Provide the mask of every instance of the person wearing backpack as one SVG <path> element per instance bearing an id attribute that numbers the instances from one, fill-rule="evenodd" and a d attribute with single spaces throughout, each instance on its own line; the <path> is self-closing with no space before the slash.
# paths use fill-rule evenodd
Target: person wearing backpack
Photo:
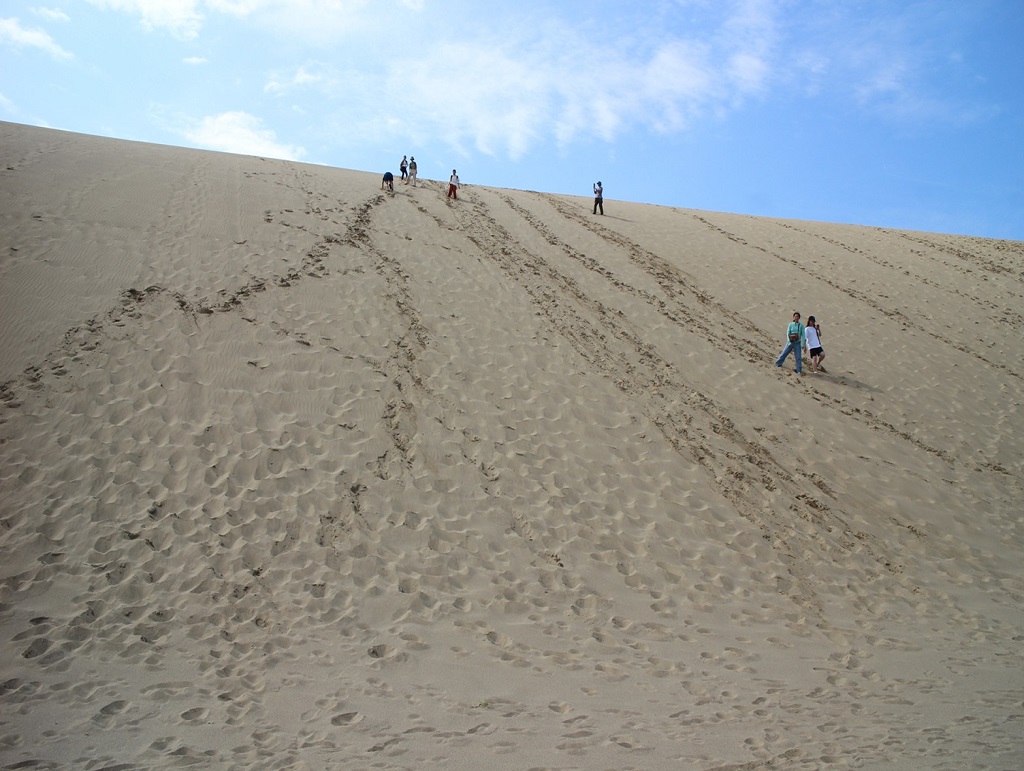
<path id="1" fill-rule="evenodd" d="M 791 351 L 795 356 L 795 366 L 797 374 L 802 374 L 802 349 L 804 344 L 805 334 L 805 326 L 800 322 L 801 314 L 794 310 L 791 323 L 787 326 L 787 342 L 785 347 L 775 363 L 775 367 L 781 367 Z"/>
<path id="2" fill-rule="evenodd" d="M 403 155 L 403 158 L 400 164 L 401 179 L 407 183 L 408 181 L 408 163 L 407 156 Z"/>
<path id="3" fill-rule="evenodd" d="M 413 155 L 410 159 L 408 170 L 408 177 L 407 184 L 411 183 L 414 186 L 416 186 L 417 170 L 417 164 Z"/>

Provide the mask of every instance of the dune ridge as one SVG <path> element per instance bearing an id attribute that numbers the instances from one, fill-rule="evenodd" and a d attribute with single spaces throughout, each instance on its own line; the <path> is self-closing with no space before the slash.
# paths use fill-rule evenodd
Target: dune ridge
<path id="1" fill-rule="evenodd" d="M 871 768 L 1014 768 L 1024 756 L 1024 578 L 1022 574 L 1024 242 L 764 218 L 606 201 L 606 217 L 591 216 L 588 199 L 469 185 L 453 205 L 435 180 L 382 193 L 377 174 L 113 140 L 0 123 L 3 255 L 0 259 L 0 546 L 0 766 L 28 768 L 431 768 Z M 793 307 L 823 322 L 827 374 L 773 368 Z"/>

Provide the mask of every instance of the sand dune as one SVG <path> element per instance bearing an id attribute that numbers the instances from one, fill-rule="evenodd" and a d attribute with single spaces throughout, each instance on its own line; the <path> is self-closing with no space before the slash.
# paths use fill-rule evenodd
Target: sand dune
<path id="1" fill-rule="evenodd" d="M 472 186 L 452 205 L 437 181 L 381 193 L 378 174 L 118 141 L 0 123 L 0 234 L 0 547 L 0 765 L 4 768 L 637 768 L 1019 768 L 1024 761 L 1024 482 L 1024 243 L 744 216 L 607 201 L 605 217 L 590 215 L 590 199 Z M 827 374 L 773 368 L 793 307 L 822 321 Z"/>

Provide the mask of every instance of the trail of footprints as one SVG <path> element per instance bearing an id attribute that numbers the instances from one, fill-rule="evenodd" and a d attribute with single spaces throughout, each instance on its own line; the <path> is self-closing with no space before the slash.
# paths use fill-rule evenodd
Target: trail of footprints
<path id="1" fill-rule="evenodd" d="M 702 465 L 723 486 L 741 514 L 758 523 L 768 540 L 776 541 L 794 580 L 786 590 L 799 605 L 814 608 L 818 603 L 813 587 L 801 575 L 799 556 L 804 538 L 839 559 L 854 543 L 875 550 L 878 564 L 891 564 L 884 553 L 848 528 L 821 498 L 835 498 L 823 480 L 794 477 L 757 438 L 742 435 L 715 400 L 699 392 L 617 311 L 600 303 L 542 256 L 528 249 L 497 223 L 480 200 L 452 213 L 475 245 L 528 293 L 537 306 L 594 370 L 609 378 L 658 426 L 680 455 Z M 433 398 L 418 371 L 418 360 L 432 343 L 428 322 L 420 316 L 401 264 L 371 242 L 373 213 L 387 198 L 376 194 L 354 210 L 339 233 L 328 226 L 298 266 L 279 275 L 251 279 L 235 291 L 194 298 L 156 286 L 127 290 L 115 308 L 68 332 L 60 349 L 0 388 L 0 399 L 11 410 L 66 372 L 61 362 L 104 346 L 111 329 L 137 318 L 147 302 L 169 301 L 195 325 L 206 315 L 244 308 L 251 296 L 328 275 L 330 259 L 337 249 L 357 249 L 372 260 L 404 329 L 403 344 L 373 365 L 395 386 L 386 395 L 384 420 L 392 440 L 394 457 L 382 457 L 374 472 L 382 482 L 408 474 L 411 463 L 408 441 L 416 432 L 416 400 Z M 195 636 L 226 625 L 214 618 L 182 619 L 171 607 L 137 619 L 125 575 L 133 563 L 154 566 L 152 556 L 167 545 L 143 527 L 157 521 L 199 547 L 207 537 L 157 503 L 95 546 L 108 587 L 103 595 L 64 630 L 61 646 L 53 645 L 51 620 L 40 615 L 18 634 L 26 658 L 58 672 L 78 645 L 90 644 L 75 630 L 105 620 L 93 639 L 122 641 L 126 656 L 159 663 L 147 651 L 178 624 Z M 540 219 L 505 195 L 498 198 L 542 235 L 547 243 L 621 291 L 650 305 L 667 320 L 714 340 L 713 319 L 725 313 L 741 333 L 740 349 L 750 361 L 761 361 L 775 352 L 770 338 L 703 292 L 680 271 L 638 245 L 582 217 L 554 199 L 547 199 L 558 213 L 625 251 L 632 263 L 656 279 L 664 297 L 634 287 L 548 230 Z M 200 725 L 212 719 L 232 725 L 261 720 L 267 683 L 257 674 L 262 657 L 291 655 L 280 642 L 261 634 L 234 640 L 227 632 L 206 641 L 216 656 L 204 666 L 218 690 L 213 706 L 188 704 L 196 684 L 171 680 L 150 685 L 143 695 L 183 701 L 177 720 L 186 725 Z M 630 659 L 596 674 L 611 681 L 626 680 L 631 667 L 653 668 L 662 676 L 680 677 L 684 688 L 715 706 L 730 700 L 710 690 L 717 681 L 699 667 L 713 664 L 731 671 L 755 674 L 757 658 L 738 647 L 701 651 L 697 665 L 652 652 L 652 640 L 664 647 L 697 641 L 701 630 L 678 632 L 666 627 L 613 618 L 592 632 L 592 640 L 571 639 L 572 644 L 610 645 L 634 651 Z M 260 564 L 244 564 L 246 576 L 229 564 L 231 540 L 237 537 L 225 515 L 218 518 L 223 552 L 207 554 L 213 575 L 180 573 L 179 581 L 194 592 L 228 595 L 235 612 L 263 631 L 273 626 Z M 366 527 L 367 489 L 356 474 L 341 473 L 337 484 L 345 515 L 318 521 L 317 541 L 342 553 L 353 549 L 352 531 Z M 545 648 L 513 638 L 482 623 L 467 621 L 462 627 L 468 637 L 494 649 L 503 662 L 544 672 L 571 662 L 555 645 Z M 579 593 L 571 611 L 586 623 L 604 617 L 596 599 L 561 562 L 558 553 L 538 542 L 527 516 L 514 516 L 511 532 L 535 547 L 552 586 Z M 816 533 L 797 532 L 779 515 L 767 519 L 750 505 L 768 485 L 781 485 L 792 496 L 794 514 L 818 526 Z M 75 686 L 92 688 L 97 707 L 93 721 L 101 729 L 135 718 L 136 707 L 96 682 Z M 400 661 L 403 651 L 377 640 L 375 630 L 363 626 L 350 634 L 364 645 L 366 657 L 380 663 Z M 344 705 L 344 699 L 323 697 L 315 706 L 331 714 L 331 726 L 361 729 L 364 716 Z M 562 750 L 571 753 L 597 729 L 586 714 L 565 717 Z M 17 692 L 25 704 L 48 697 L 40 682 L 14 679 L 0 684 L 0 697 Z M 861 666 L 853 650 L 848 657 L 835 658 L 828 684 L 846 688 Z M 183 764 L 209 761 L 179 741 L 167 738 L 155 751 L 177 755 Z M 268 729 L 247 752 L 252 760 L 291 741 Z M 461 731 L 438 736 L 442 739 L 495 733 L 494 723 L 483 719 Z M 308 213 L 328 224 L 333 216 L 310 184 Z M 400 733 L 368 745 L 369 758 L 399 749 Z M 643 588 L 643 577 L 636 565 L 623 562 L 618 568 L 626 586 Z M 381 560 L 368 559 L 364 589 L 372 590 L 387 581 L 375 576 Z M 626 722 L 612 740 L 626 749 L 637 745 Z M 475 709 L 514 712 L 522 707 L 495 699 Z M 571 626 L 555 622 L 544 633 L 559 640 L 571 636 Z M 320 345 L 297 330 L 282 331 L 304 347 Z M 397 590 L 415 596 L 418 582 L 407 576 Z M 859 411 L 855 416 L 875 427 L 897 430 Z M 325 582 L 310 584 L 311 597 L 324 599 Z M 270 454 L 265 460 L 268 474 L 284 459 Z M 561 702 L 549 705 L 553 715 L 564 715 L 570 707 Z M 462 436 L 466 458 L 474 458 L 471 437 Z M 853 412 L 840 398 L 826 397 L 836 409 Z M 403 525 L 417 531 L 423 524 L 407 515 Z M 800 752 L 788 749 L 775 757 L 793 759 Z M 120 620 L 104 611 L 122 605 Z M 691 716 L 685 712 L 670 716 L 682 724 Z M 421 643 L 412 634 L 404 641 L 412 648 Z M 295 534 L 280 533 L 282 548 Z M 418 725 L 408 731 L 431 731 Z M 210 436 L 208 451 L 218 443 Z"/>
<path id="2" fill-rule="evenodd" d="M 813 584 L 802 577 L 798 543 L 808 537 L 822 550 L 839 554 L 856 545 L 874 551 L 881 549 L 866 534 L 852 532 L 841 516 L 836 515 L 811 492 L 798 486 L 792 493 L 791 511 L 806 520 L 820 523 L 813 533 L 797 532 L 786 515 L 761 510 L 761 492 L 770 483 L 794 487 L 798 481 L 760 443 L 741 434 L 714 400 L 688 385 L 677 369 L 658 354 L 624 318 L 584 293 L 576 283 L 540 255 L 526 248 L 495 220 L 481 200 L 473 203 L 474 213 L 462 220 L 471 240 L 530 294 L 536 304 L 584 359 L 618 385 L 659 428 L 678 452 L 705 467 L 740 513 L 762 528 L 765 540 L 779 545 L 778 552 L 795 577 L 785 589 L 800 605 L 819 606 Z M 545 241 L 609 279 L 608 273 L 545 230 Z M 661 273 L 666 270 L 636 245 L 632 246 L 640 262 Z M 896 573 L 895 560 L 879 555 L 875 558 L 881 569 Z M 643 296 L 620 280 L 612 279 L 618 289 Z M 623 247 L 625 239 L 616 236 L 615 244 Z M 816 492 L 831 492 L 815 485 Z"/>
<path id="3" fill-rule="evenodd" d="M 907 328 L 912 328 L 923 334 L 931 337 L 954 349 L 971 356 L 990 367 L 996 368 L 1017 379 L 1024 380 L 1024 375 L 1001 361 L 993 361 L 982 354 L 976 346 L 967 345 L 925 327 L 899 309 L 879 302 L 873 295 L 844 284 L 826 274 L 819 274 L 817 279 L 846 294 Z M 760 244 L 752 243 L 714 224 L 700 215 L 692 215 L 695 219 L 711 230 L 745 247 L 757 250 L 774 258 L 800 268 L 799 261 Z M 845 248 L 850 248 L 835 241 L 830 242 Z M 877 263 L 883 264 L 876 259 L 865 255 Z M 783 223 L 783 227 L 798 229 Z M 864 255 L 861 250 L 851 250 Z"/>

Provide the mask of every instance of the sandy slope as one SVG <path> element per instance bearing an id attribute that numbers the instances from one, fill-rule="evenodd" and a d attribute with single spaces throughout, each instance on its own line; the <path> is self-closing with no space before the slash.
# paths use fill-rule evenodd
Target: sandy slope
<path id="1" fill-rule="evenodd" d="M 1018 768 L 1024 761 L 1024 527 L 1019 516 L 1024 495 L 1024 244 L 606 202 L 606 217 L 591 216 L 588 199 L 471 186 L 451 205 L 435 181 L 382 194 L 377 174 L 123 142 L 0 123 L 0 548 L 0 764 L 5 768 L 697 768 Z M 822 321 L 829 373 L 809 375 L 772 367 L 793 307 Z"/>

